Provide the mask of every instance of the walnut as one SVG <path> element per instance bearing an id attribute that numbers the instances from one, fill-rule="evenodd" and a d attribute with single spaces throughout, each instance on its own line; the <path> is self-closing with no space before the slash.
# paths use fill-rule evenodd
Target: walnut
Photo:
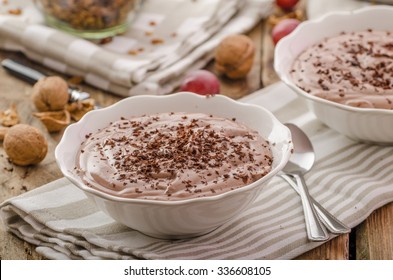
<path id="1" fill-rule="evenodd" d="M 230 78 L 235 79 L 244 77 L 248 74 L 252 67 L 255 53 L 255 46 L 252 40 L 248 37 L 244 35 L 230 35 L 223 39 L 216 49 L 215 54 L 215 67 L 218 72 L 224 74 Z"/>
<path id="2" fill-rule="evenodd" d="M 11 161 L 16 165 L 25 166 L 33 164 L 37 164 L 42 161 L 45 157 L 47 153 L 48 147 L 47 141 L 41 132 L 36 128 L 29 125 L 23 124 L 17 124 L 9 129 L 5 136 L 3 144 L 6 153 Z"/>
<path id="3" fill-rule="evenodd" d="M 71 118 L 75 121 L 79 121 L 86 113 L 94 109 L 95 103 L 94 99 L 90 99 L 92 98 L 85 100 L 71 103 L 66 105 L 65 109 L 71 114 Z"/>
<path id="4" fill-rule="evenodd" d="M 51 76 L 42 78 L 34 85 L 32 95 L 32 99 L 37 109 L 42 112 L 49 111 L 54 111 L 63 110 L 69 99 L 68 86 L 65 80 L 60 77 L 56 76 Z"/>
<path id="5" fill-rule="evenodd" d="M 57 132 L 61 130 L 69 125 L 71 121 L 70 113 L 66 110 L 61 110 L 63 111 L 42 112 L 38 113 L 33 113 L 33 116 L 39 118 L 46 127 L 49 133 L 50 132 Z"/>
<path id="6" fill-rule="evenodd" d="M 18 124 L 20 121 L 20 119 L 16 109 L 16 105 L 14 104 L 12 104 L 10 108 L 5 111 L 0 113 L 0 121 L 2 125 L 8 127 Z"/>
<path id="7" fill-rule="evenodd" d="M 9 129 L 9 127 L 0 127 L 0 141 L 3 141 L 5 136 Z"/>

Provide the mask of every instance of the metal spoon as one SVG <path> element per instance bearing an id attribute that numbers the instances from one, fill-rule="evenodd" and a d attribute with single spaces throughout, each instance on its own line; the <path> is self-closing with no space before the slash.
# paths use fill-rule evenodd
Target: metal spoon
<path id="1" fill-rule="evenodd" d="M 329 212 L 320 204 L 314 199 L 311 196 L 311 200 L 319 217 L 322 222 L 327 228 L 331 233 L 338 234 L 348 233 L 352 230 L 350 228 L 346 226 L 335 217 Z M 292 188 L 299 194 L 299 188 L 297 184 L 293 181 L 293 177 L 290 175 L 283 173 L 279 173 L 278 175 L 289 183 Z"/>
<path id="2" fill-rule="evenodd" d="M 10 73 L 31 84 L 34 85 L 39 79 L 47 76 L 47 74 L 41 72 L 35 69 L 29 67 L 17 61 L 10 59 L 5 59 L 1 61 L 1 65 Z M 68 88 L 69 96 L 69 102 L 81 101 L 90 98 L 90 94 L 82 91 L 74 87 L 69 86 Z"/>
<path id="3" fill-rule="evenodd" d="M 292 139 L 294 147 L 294 151 L 283 170 L 284 172 L 293 176 L 297 184 L 303 207 L 308 237 L 310 241 L 324 241 L 328 239 L 329 235 L 325 227 L 318 218 L 316 211 L 311 201 L 311 197 L 308 191 L 303 175 L 311 169 L 315 161 L 315 155 L 314 150 L 310 141 L 306 134 L 298 127 L 292 124 L 285 124 L 290 130 L 292 135 Z"/>

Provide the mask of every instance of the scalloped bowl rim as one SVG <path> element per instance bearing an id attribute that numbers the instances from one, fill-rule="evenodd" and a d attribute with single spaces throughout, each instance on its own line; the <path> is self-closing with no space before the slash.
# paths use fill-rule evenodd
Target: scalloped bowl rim
<path id="1" fill-rule="evenodd" d="M 137 99 L 170 99 L 182 95 L 189 95 L 190 98 L 208 98 L 210 97 L 203 96 L 188 92 L 179 92 L 170 95 L 160 96 L 146 95 L 134 96 L 123 99 L 107 107 L 91 111 L 84 115 L 81 120 L 68 126 L 65 130 L 63 136 L 55 150 L 55 155 L 56 161 L 63 175 L 81 190 L 95 196 L 111 201 L 134 204 L 159 205 L 167 206 L 172 205 L 183 205 L 197 202 L 214 201 L 220 200 L 238 193 L 253 189 L 269 180 L 279 172 L 285 165 L 289 159 L 291 153 L 290 151 L 293 146 L 289 129 L 278 120 L 269 110 L 257 105 L 242 103 L 222 95 L 215 95 L 214 98 L 222 99 L 223 102 L 229 102 L 245 108 L 256 108 L 263 111 L 268 115 L 275 125 L 281 126 L 287 132 L 286 136 L 288 140 L 287 149 L 282 152 L 282 159 L 275 168 L 271 170 L 268 174 L 254 182 L 243 187 L 232 190 L 216 195 L 205 197 L 200 197 L 181 200 L 167 201 L 143 199 L 131 198 L 126 198 L 108 194 L 92 188 L 88 187 L 76 178 L 62 163 L 60 157 L 62 147 L 65 146 L 68 139 L 68 135 L 73 131 L 78 131 L 84 124 L 88 120 L 94 117 L 104 111 L 114 110 L 123 103 L 130 102 L 130 99 L 134 100 Z"/>
<path id="2" fill-rule="evenodd" d="M 322 22 L 331 20 L 333 18 L 340 17 L 340 18 L 382 10 L 390 10 L 393 17 L 393 7 L 388 6 L 384 5 L 377 5 L 375 6 L 365 7 L 351 11 L 335 11 L 327 13 L 315 19 L 305 21 L 299 24 L 297 28 L 291 33 L 279 41 L 275 49 L 274 56 L 277 57 L 279 56 L 281 52 L 284 52 L 288 44 L 295 40 L 299 33 L 301 34 L 306 27 L 310 26 L 317 25 Z M 274 64 L 274 68 L 280 79 L 286 83 L 289 87 L 299 93 L 306 98 L 314 101 L 320 103 L 333 107 L 345 110 L 351 112 L 357 112 L 369 114 L 380 114 L 384 115 L 389 114 L 393 114 L 393 110 L 386 109 L 368 108 L 362 108 L 354 107 L 335 102 L 312 95 L 306 92 L 294 84 L 291 78 L 290 78 L 278 68 L 278 61 L 279 60 L 275 59 Z"/>

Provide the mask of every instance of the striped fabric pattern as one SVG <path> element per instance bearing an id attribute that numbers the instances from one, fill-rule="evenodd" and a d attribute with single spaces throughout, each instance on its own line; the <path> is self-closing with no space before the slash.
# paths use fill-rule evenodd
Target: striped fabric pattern
<path id="1" fill-rule="evenodd" d="M 49 259 L 250 259 L 290 259 L 322 244 L 322 242 L 308 242 L 300 198 L 281 178 L 275 177 L 251 206 L 239 216 L 207 235 L 187 240 L 166 241 L 145 236 L 117 223 L 96 208 L 94 204 L 87 199 L 81 191 L 65 179 L 60 179 L 0 204 L 0 215 L 8 231 L 37 246 L 37 251 Z M 317 161 L 313 169 L 305 176 L 311 195 L 333 214 L 350 227 L 354 227 L 364 220 L 372 211 L 393 200 L 393 147 L 368 145 L 354 142 L 323 125 L 308 111 L 304 102 L 281 82 L 246 97 L 242 101 L 263 106 L 270 110 L 283 122 L 291 122 L 297 124 L 310 136 L 317 153 Z"/>
<path id="2" fill-rule="evenodd" d="M 138 15 L 128 31 L 120 36 L 115 36 L 111 42 L 102 45 L 78 38 L 44 25 L 39 13 L 33 6 L 33 1 L 13 0 L 8 7 L 23 7 L 23 14 L 19 16 L 6 15 L 0 9 L 0 49 L 19 51 L 23 52 L 29 58 L 58 72 L 84 77 L 85 82 L 102 89 L 123 96 L 146 94 L 163 94 L 171 92 L 179 85 L 185 73 L 205 66 L 212 58 L 214 49 L 225 35 L 248 32 L 261 18 L 267 16 L 272 7 L 272 0 L 200 0 L 196 1 L 160 0 L 145 0 Z M 159 45 L 151 42 L 155 39 L 163 40 Z M 133 54 L 128 53 L 133 50 Z"/>

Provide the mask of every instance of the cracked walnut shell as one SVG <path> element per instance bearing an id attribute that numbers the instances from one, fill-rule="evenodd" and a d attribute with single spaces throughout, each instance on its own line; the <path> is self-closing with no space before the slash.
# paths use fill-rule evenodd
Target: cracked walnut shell
<path id="1" fill-rule="evenodd" d="M 255 52 L 255 47 L 254 43 L 250 38 L 245 35 L 230 35 L 224 38 L 221 42 L 217 47 L 215 53 L 215 68 L 219 73 L 224 74 L 228 77 L 234 79 L 242 78 L 246 76 L 252 68 Z"/>
<path id="2" fill-rule="evenodd" d="M 70 113 L 66 110 L 61 110 L 63 111 L 43 112 L 37 113 L 33 113 L 33 117 L 34 116 L 41 120 L 41 121 L 46 127 L 49 133 L 50 132 L 57 132 L 61 130 L 69 125 L 71 121 Z"/>
<path id="3" fill-rule="evenodd" d="M 71 114 L 71 118 L 75 121 L 79 121 L 86 113 L 94 109 L 95 105 L 95 100 L 91 98 L 88 99 L 71 103 L 66 105 L 65 109 Z"/>
<path id="4" fill-rule="evenodd" d="M 45 157 L 48 150 L 48 146 L 47 141 L 41 132 L 36 128 L 29 125 L 23 124 L 17 124 L 9 129 L 5 136 L 3 144 L 5 152 L 11 161 L 16 165 L 25 166 L 33 164 L 37 164 L 42 161 Z"/>
<path id="5" fill-rule="evenodd" d="M 69 99 L 68 86 L 65 80 L 60 77 L 56 76 L 51 76 L 42 78 L 34 85 L 32 93 L 32 98 L 33 102 L 38 110 L 42 112 L 63 110 Z"/>

